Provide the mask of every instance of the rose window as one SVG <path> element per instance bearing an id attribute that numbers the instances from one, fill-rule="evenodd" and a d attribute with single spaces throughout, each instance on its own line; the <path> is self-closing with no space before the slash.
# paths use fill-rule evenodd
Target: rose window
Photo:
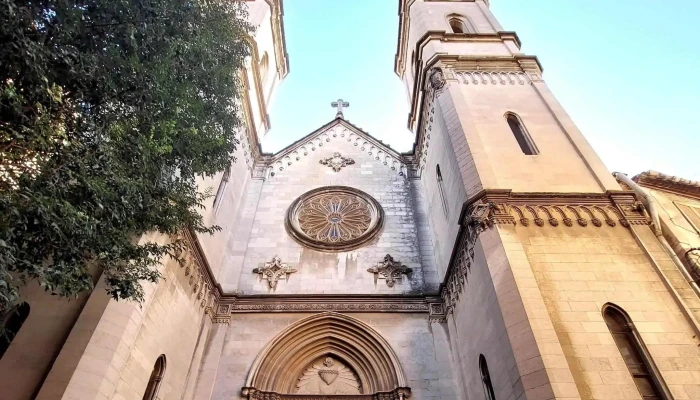
<path id="1" fill-rule="evenodd" d="M 324 251 L 341 251 L 355 249 L 363 245 L 376 237 L 383 223 L 383 212 L 380 205 L 372 197 L 361 191 L 347 187 L 327 187 L 309 191 L 293 202 L 289 209 L 286 224 L 288 231 L 293 238 L 305 246 Z"/>

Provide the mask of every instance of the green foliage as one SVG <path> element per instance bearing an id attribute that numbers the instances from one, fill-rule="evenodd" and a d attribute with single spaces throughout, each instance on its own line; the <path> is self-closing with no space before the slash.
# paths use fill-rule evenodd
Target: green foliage
<path id="1" fill-rule="evenodd" d="M 197 191 L 196 177 L 212 175 L 230 165 L 237 142 L 232 132 L 240 123 L 237 117 L 238 73 L 249 51 L 245 37 L 250 31 L 242 4 L 227 0 L 0 0 L 0 311 L 20 302 L 17 289 L 28 280 L 35 279 L 49 292 L 69 297 L 93 288 L 92 266 L 102 270 L 108 292 L 116 299 L 143 300 L 143 293 L 139 280 L 158 281 L 157 264 L 166 254 L 174 255 L 181 243 L 163 245 L 138 242 L 144 233 L 155 232 L 172 235 L 185 226 L 203 234 L 219 228 L 206 226 L 198 212 L 208 195 Z"/>

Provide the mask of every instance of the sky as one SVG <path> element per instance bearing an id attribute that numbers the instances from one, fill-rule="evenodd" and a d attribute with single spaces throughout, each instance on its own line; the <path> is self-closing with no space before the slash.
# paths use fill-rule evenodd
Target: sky
<path id="1" fill-rule="evenodd" d="M 544 68 L 544 80 L 610 170 L 634 174 L 650 170 L 700 181 L 700 122 L 692 118 L 700 118 L 700 51 L 694 41 L 700 34 L 700 0 L 680 0 L 661 2 L 654 0 L 491 0 L 491 9 L 505 30 L 517 32 L 523 44 L 522 52 L 538 57 Z M 270 108 L 271 129 L 262 140 L 263 151 L 275 152 L 333 119 L 336 111 L 329 104 L 340 97 L 350 102 L 345 118 L 400 151 L 410 151 L 415 135 L 406 129 L 408 105 L 403 84 L 393 71 L 398 31 L 398 0 L 283 0 L 285 31 L 291 71 L 278 88 Z"/>

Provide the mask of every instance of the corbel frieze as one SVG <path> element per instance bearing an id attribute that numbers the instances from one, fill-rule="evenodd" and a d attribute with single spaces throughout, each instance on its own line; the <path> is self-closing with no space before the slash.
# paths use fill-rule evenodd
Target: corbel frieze
<path id="1" fill-rule="evenodd" d="M 213 319 L 216 314 L 218 298 L 220 297 L 220 287 L 216 284 L 212 273 L 209 267 L 204 254 L 193 232 L 188 229 L 183 229 L 172 239 L 176 246 L 174 254 L 179 265 L 183 269 L 186 280 L 195 300 L 204 311 L 204 313 L 208 315 Z"/>
<path id="2" fill-rule="evenodd" d="M 456 243 L 444 282 L 439 290 L 446 314 L 450 313 L 466 288 L 474 259 L 474 248 L 479 235 L 484 231 L 495 225 L 512 225 L 532 229 L 546 226 L 561 229 L 567 229 L 577 226 L 599 228 L 606 226 L 612 228 L 629 228 L 633 225 L 648 225 L 650 220 L 644 209 L 636 199 L 634 192 L 626 190 L 610 191 L 603 193 L 514 193 L 509 190 L 484 190 L 466 202 L 460 218 L 463 222 Z"/>
<path id="3" fill-rule="evenodd" d="M 358 312 L 429 313 L 429 299 L 424 296 L 376 295 L 309 295 L 305 296 L 287 295 L 271 296 L 251 295 L 249 296 L 238 296 L 224 297 L 217 313 L 221 316 L 242 313 L 271 312 L 285 313 L 308 312 Z"/>
<path id="4" fill-rule="evenodd" d="M 413 175 L 420 176 L 426 164 L 435 115 L 435 100 L 440 93 L 444 90 L 446 83 L 445 76 L 441 68 L 433 68 L 428 74 L 428 78 L 425 84 L 425 95 L 423 102 L 422 112 L 418 124 L 418 131 L 416 144 L 414 150 L 413 167 Z"/>
<path id="5" fill-rule="evenodd" d="M 546 226 L 557 227 L 591 226 L 596 227 L 608 226 L 613 227 L 619 226 L 627 228 L 633 225 L 649 225 L 649 219 L 643 208 L 636 199 L 632 191 L 609 191 L 605 193 L 514 193 L 509 190 L 485 190 L 475 196 L 469 203 L 486 202 L 495 205 L 489 218 L 493 223 L 518 225 L 525 227 L 542 227 Z"/>
<path id="6" fill-rule="evenodd" d="M 462 227 L 458 236 L 456 249 L 453 252 L 451 262 L 448 269 L 445 281 L 441 287 L 440 293 L 444 306 L 444 313 L 448 314 L 452 312 L 461 294 L 468 283 L 468 278 L 474 258 L 474 249 L 477 240 L 480 234 L 487 229 L 493 226 L 495 222 L 495 213 L 498 208 L 498 205 L 485 199 L 480 199 L 471 204 L 467 209 L 468 211 L 463 219 Z"/>

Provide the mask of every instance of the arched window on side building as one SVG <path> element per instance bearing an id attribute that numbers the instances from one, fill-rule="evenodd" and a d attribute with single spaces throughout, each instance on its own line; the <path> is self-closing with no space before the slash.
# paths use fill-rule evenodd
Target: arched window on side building
<path id="1" fill-rule="evenodd" d="M 158 391 L 162 382 L 162 381 L 166 367 L 166 358 L 164 354 L 161 354 L 156 361 L 150 377 L 148 383 L 146 390 L 143 397 L 143 400 L 156 400 Z"/>
<path id="2" fill-rule="evenodd" d="M 482 353 L 479 357 L 479 366 L 482 384 L 485 394 L 485 400 L 495 400 L 495 396 L 491 379 L 486 360 Z"/>
<path id="3" fill-rule="evenodd" d="M 607 326 L 638 389 L 644 400 L 668 400 L 672 399 L 667 388 L 638 332 L 630 318 L 624 310 L 613 304 L 609 303 L 603 306 L 602 313 Z"/>
<path id="4" fill-rule="evenodd" d="M 439 193 L 444 214 L 446 217 L 448 214 L 448 200 L 444 191 L 443 183 L 443 179 L 440 168 L 438 163 L 436 166 L 436 177 Z"/>

